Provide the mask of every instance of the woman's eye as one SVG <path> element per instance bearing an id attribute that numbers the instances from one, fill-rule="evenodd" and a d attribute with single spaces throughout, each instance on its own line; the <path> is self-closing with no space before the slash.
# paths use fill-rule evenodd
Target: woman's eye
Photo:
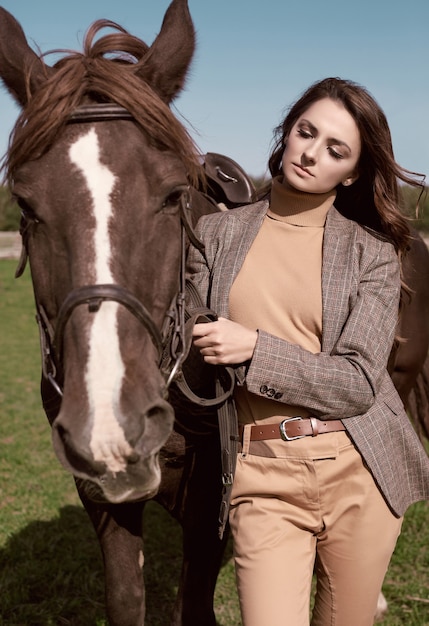
<path id="1" fill-rule="evenodd" d="M 306 138 L 312 138 L 312 134 L 308 131 L 303 129 L 298 129 L 298 133 L 301 137 Z"/>
<path id="2" fill-rule="evenodd" d="M 339 160 L 344 158 L 342 154 L 341 154 L 331 147 L 329 148 L 329 152 L 334 159 L 338 159 Z"/>

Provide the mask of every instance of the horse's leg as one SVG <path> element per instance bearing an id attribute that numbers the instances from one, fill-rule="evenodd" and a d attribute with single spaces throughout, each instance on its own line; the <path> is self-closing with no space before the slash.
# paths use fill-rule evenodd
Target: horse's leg
<path id="1" fill-rule="evenodd" d="M 143 626 L 145 615 L 145 592 L 143 576 L 143 554 L 142 521 L 144 503 L 127 503 L 115 505 L 103 504 L 98 504 L 87 498 L 83 490 L 78 486 L 79 495 L 95 529 L 100 545 L 104 561 L 106 610 L 110 626 Z"/>
<path id="2" fill-rule="evenodd" d="M 183 476 L 186 486 L 183 497 L 179 518 L 183 531 L 183 562 L 178 594 L 171 621 L 172 626 L 216 626 L 213 604 L 215 588 L 227 539 L 227 533 L 221 541 L 218 535 L 218 523 L 221 493 L 221 475 L 219 443 L 216 437 L 209 437 L 207 442 L 188 447 L 186 452 Z"/>

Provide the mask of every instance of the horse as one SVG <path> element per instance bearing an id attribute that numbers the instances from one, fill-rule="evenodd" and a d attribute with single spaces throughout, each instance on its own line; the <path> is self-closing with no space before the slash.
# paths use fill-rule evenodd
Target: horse
<path id="1" fill-rule="evenodd" d="M 428 356 L 429 344 L 429 254 L 428 247 L 416 229 L 411 229 L 411 237 L 409 249 L 402 263 L 403 277 L 403 287 L 401 291 L 401 312 L 398 323 L 397 336 L 389 358 L 388 369 L 394 384 L 408 412 L 411 421 L 420 439 L 423 443 L 429 439 L 429 360 Z M 388 610 L 388 605 L 383 593 L 379 594 L 375 621 L 382 621 Z"/>
<path id="2" fill-rule="evenodd" d="M 388 366 L 393 382 L 409 414 L 411 420 L 419 437 L 423 442 L 429 439 L 429 361 L 428 357 L 429 339 L 429 252 L 426 244 L 419 233 L 411 227 L 411 238 L 409 248 L 404 258 L 402 266 L 404 285 L 401 292 L 402 304 L 397 333 L 397 339 L 391 353 Z"/>
<path id="3" fill-rule="evenodd" d="M 215 626 L 213 595 L 227 536 L 217 534 L 223 484 L 219 436 L 212 411 L 205 410 L 195 418 L 178 404 L 173 384 L 179 379 L 184 357 L 183 319 L 184 315 L 183 261 L 189 240 L 198 245 L 191 228 L 201 214 L 218 210 L 208 196 L 198 150 L 169 107 L 184 85 L 195 47 L 195 33 L 186 0 L 171 0 L 160 31 L 150 47 L 116 24 L 105 20 L 95 22 L 85 36 L 83 53 L 69 53 L 50 67 L 30 48 L 20 25 L 6 10 L 0 9 L 0 78 L 22 109 L 12 135 L 6 161 L 7 180 L 22 212 L 23 255 L 16 274 L 22 273 L 28 255 L 42 347 L 41 396 L 51 428 L 54 449 L 62 465 L 73 474 L 79 495 L 97 534 L 104 560 L 107 617 L 112 626 L 142 626 L 146 617 L 143 569 L 142 515 L 146 500 L 157 499 L 183 527 L 183 565 L 171 626 Z M 416 368 L 409 368 L 413 357 L 405 362 L 405 343 L 399 343 L 393 366 L 421 373 L 420 351 Z M 102 28 L 111 28 L 113 32 L 95 40 Z M 226 173 L 219 181 L 237 180 Z"/>
<path id="4" fill-rule="evenodd" d="M 111 626 L 135 626 L 145 624 L 145 599 L 143 569 L 142 515 L 146 500 L 157 499 L 183 526 L 183 567 L 171 624 L 215 626 L 213 595 L 226 538 L 217 535 L 222 486 L 218 433 L 206 419 L 187 423 L 169 402 L 170 387 L 179 375 L 185 351 L 184 310 L 184 258 L 187 244 L 193 239 L 192 225 L 202 213 L 218 210 L 205 192 L 201 155 L 184 127 L 169 107 L 184 85 L 195 46 L 195 32 L 186 0 L 171 0 L 160 31 L 151 46 L 127 33 L 121 26 L 106 20 L 95 21 L 86 34 L 82 53 L 69 52 L 51 67 L 30 48 L 20 24 L 5 9 L 0 9 L 0 77 L 22 110 L 11 137 L 5 165 L 9 184 L 22 212 L 23 255 L 17 274 L 22 272 L 28 254 L 42 348 L 41 396 L 51 426 L 53 447 L 62 465 L 73 474 L 80 497 L 98 536 L 104 560 L 107 615 Z M 100 38 L 101 29 L 110 31 Z"/>

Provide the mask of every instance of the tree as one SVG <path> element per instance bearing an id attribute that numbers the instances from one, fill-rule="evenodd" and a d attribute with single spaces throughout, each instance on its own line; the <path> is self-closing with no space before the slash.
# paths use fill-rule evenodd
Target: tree
<path id="1" fill-rule="evenodd" d="M 13 201 L 7 188 L 0 186 L 0 231 L 16 231 L 19 229 L 20 217 L 20 212 L 16 202 Z"/>
<path id="2" fill-rule="evenodd" d="M 429 232 L 429 187 L 426 187 L 422 194 L 421 189 L 405 185 L 400 188 L 401 190 L 403 203 L 402 207 L 405 215 L 410 218 L 412 225 L 418 230 L 425 232 Z"/>

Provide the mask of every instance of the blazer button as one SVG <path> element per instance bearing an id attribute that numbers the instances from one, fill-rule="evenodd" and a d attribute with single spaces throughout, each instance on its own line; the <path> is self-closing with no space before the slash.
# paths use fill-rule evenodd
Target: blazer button
<path id="1" fill-rule="evenodd" d="M 269 388 L 266 393 L 267 397 L 272 398 L 275 396 L 275 390 L 273 388 Z"/>
<path id="2" fill-rule="evenodd" d="M 267 393 L 268 389 L 269 388 L 265 385 L 262 385 L 260 388 L 260 393 L 265 395 Z"/>
<path id="3" fill-rule="evenodd" d="M 274 396 L 274 399 L 279 400 L 281 397 L 282 399 L 283 393 L 281 392 L 276 392 Z"/>

